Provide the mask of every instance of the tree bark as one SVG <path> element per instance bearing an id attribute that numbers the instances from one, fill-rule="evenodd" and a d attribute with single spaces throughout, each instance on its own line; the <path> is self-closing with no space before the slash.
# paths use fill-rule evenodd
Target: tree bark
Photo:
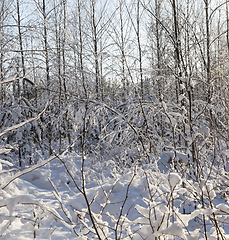
<path id="1" fill-rule="evenodd" d="M 96 96 L 97 100 L 99 98 L 99 94 L 100 78 L 99 68 L 98 51 L 98 47 L 97 30 L 97 26 L 95 18 L 95 0 L 91 0 L 92 6 L 92 30 L 93 38 L 94 48 L 95 66 L 95 88 Z"/>
<path id="2" fill-rule="evenodd" d="M 139 58 L 139 62 L 140 78 L 141 93 L 141 97 L 143 100 L 144 94 L 144 85 L 143 76 L 142 59 L 142 51 L 140 37 L 140 3 L 141 2 L 137 1 L 137 38 L 138 46 Z"/>
<path id="3" fill-rule="evenodd" d="M 80 75 L 82 79 L 82 83 L 84 91 L 85 98 L 87 95 L 87 91 L 85 83 L 84 65 L 83 62 L 83 43 L 82 30 L 82 26 L 81 11 L 81 7 L 80 0 L 77 0 L 78 15 L 78 19 L 79 23 L 78 22 L 79 34 L 79 54 L 80 70 Z"/>
<path id="4" fill-rule="evenodd" d="M 48 93 L 50 96 L 50 78 L 49 61 L 48 45 L 47 34 L 47 23 L 46 6 L 46 2 L 47 1 L 43 0 L 43 8 L 42 10 L 44 26 L 43 30 L 44 32 L 44 50 L 45 56 L 46 72 L 46 81 Z"/>
<path id="5" fill-rule="evenodd" d="M 21 28 L 21 24 L 20 7 L 19 0 L 17 0 L 17 23 L 18 27 L 19 41 L 20 49 L 21 59 L 22 69 L 23 77 L 22 75 L 23 83 L 23 92 L 24 98 L 27 95 L 28 98 L 28 93 L 26 87 L 25 79 L 24 79 L 26 74 L 25 65 L 24 54 L 22 38 Z"/>

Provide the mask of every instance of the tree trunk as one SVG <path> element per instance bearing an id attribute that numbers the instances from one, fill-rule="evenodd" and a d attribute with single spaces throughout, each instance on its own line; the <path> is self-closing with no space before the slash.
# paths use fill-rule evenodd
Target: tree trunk
<path id="1" fill-rule="evenodd" d="M 79 54 L 80 70 L 80 75 L 82 79 L 82 83 L 84 91 L 85 98 L 87 95 L 87 91 L 85 83 L 84 65 L 83 62 L 83 45 L 82 30 L 82 26 L 81 13 L 81 9 L 80 0 L 77 1 L 78 5 L 77 7 L 78 9 L 78 19 L 79 23 L 78 21 L 79 35 Z"/>
<path id="2" fill-rule="evenodd" d="M 227 47 L 229 53 L 229 17 L 228 6 L 228 2 L 226 2 L 226 14 L 227 28 L 226 41 L 227 39 Z"/>
<path id="3" fill-rule="evenodd" d="M 49 62 L 48 46 L 47 33 L 47 21 L 46 8 L 46 4 L 45 0 L 43 0 L 43 8 L 42 10 L 44 26 L 43 32 L 44 30 L 44 48 L 45 56 L 46 72 L 46 81 L 48 93 L 50 96 L 50 79 Z"/>
<path id="4" fill-rule="evenodd" d="M 120 23 L 121 39 L 121 56 L 122 72 L 122 76 L 123 92 L 123 100 L 126 101 L 126 97 L 128 97 L 125 95 L 129 95 L 127 93 L 127 81 L 125 75 L 125 50 L 124 33 L 123 18 L 122 9 L 122 5 L 121 1 L 119 1 L 120 7 Z"/>
<path id="5" fill-rule="evenodd" d="M 210 65 L 211 67 L 210 53 L 210 34 L 209 15 L 208 10 L 209 12 L 209 5 L 208 0 L 204 0 L 205 4 L 205 11 L 206 27 L 206 42 L 207 40 L 206 47 L 207 60 L 206 65 L 207 77 L 208 91 L 208 95 L 207 100 L 210 105 L 211 99 L 211 89 L 210 84 L 211 76 L 211 72 Z"/>
<path id="6" fill-rule="evenodd" d="M 180 60 L 180 44 L 179 33 L 179 29 L 177 17 L 177 9 L 176 0 L 172 0 L 173 19 L 174 29 L 174 36 L 175 44 L 174 42 L 175 54 L 175 65 L 177 82 L 176 87 L 177 101 L 179 104 L 179 95 L 182 94 L 183 94 L 183 89 L 181 89 L 181 85 L 182 83 L 181 78 L 182 74 Z"/>
<path id="7" fill-rule="evenodd" d="M 20 10 L 19 0 L 17 0 L 17 19 L 18 17 L 17 22 L 18 27 L 19 41 L 20 47 L 21 59 L 22 69 L 23 77 L 22 75 L 23 83 L 23 93 L 24 97 L 27 97 L 28 99 L 28 92 L 26 88 L 25 78 L 24 80 L 26 73 L 25 66 L 24 55 L 22 39 L 21 27 L 21 23 Z"/>
<path id="8" fill-rule="evenodd" d="M 141 97 L 143 100 L 144 94 L 144 85 L 143 76 L 142 59 L 142 52 L 140 38 L 140 3 L 141 2 L 137 1 L 137 38 L 138 46 L 139 58 L 139 62 L 140 78 L 141 93 Z"/>
<path id="9" fill-rule="evenodd" d="M 66 33 L 66 0 L 63 0 L 62 5 L 63 3 L 63 28 L 62 45 L 62 57 L 63 73 L 63 87 L 65 98 L 66 101 L 67 86 L 66 88 L 66 68 L 65 53 L 65 49 Z"/>
<path id="10" fill-rule="evenodd" d="M 92 28 L 93 38 L 94 48 L 95 66 L 95 86 L 96 98 L 99 98 L 99 94 L 100 78 L 99 68 L 98 51 L 98 47 L 97 30 L 97 26 L 95 18 L 95 0 L 92 0 Z"/>

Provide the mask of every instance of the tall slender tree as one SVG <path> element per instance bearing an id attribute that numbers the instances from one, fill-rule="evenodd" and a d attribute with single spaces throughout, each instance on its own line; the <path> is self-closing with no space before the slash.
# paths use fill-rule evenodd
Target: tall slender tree
<path id="1" fill-rule="evenodd" d="M 140 35 L 140 3 L 141 2 L 137 1 L 137 18 L 136 16 L 137 22 L 137 32 L 136 30 L 137 37 L 138 47 L 139 63 L 140 78 L 141 94 L 142 100 L 144 96 L 144 85 L 143 74 L 143 70 L 142 53 L 142 49 Z"/>
<path id="2" fill-rule="evenodd" d="M 84 91 L 85 96 L 87 96 L 87 92 L 85 80 L 84 66 L 83 59 L 83 42 L 82 23 L 81 12 L 82 6 L 82 2 L 81 0 L 77 0 L 78 19 L 78 24 L 79 40 L 79 55 L 78 53 L 79 58 L 80 74 L 82 82 L 82 84 Z"/>
<path id="3" fill-rule="evenodd" d="M 20 5 L 19 0 L 17 0 L 17 23 L 18 29 L 19 41 L 20 51 L 21 59 L 22 71 L 23 87 L 23 94 L 25 97 L 27 93 L 26 86 L 25 77 L 26 73 L 25 64 L 24 52 L 23 45 L 22 35 L 21 28 L 21 20 L 20 9 Z"/>
<path id="4" fill-rule="evenodd" d="M 48 93 L 49 95 L 50 93 L 50 76 L 49 59 L 48 42 L 47 24 L 48 22 L 46 10 L 46 0 L 43 0 L 42 10 L 43 20 L 43 29 L 44 45 L 45 62 L 46 68 L 46 82 Z"/>
<path id="5" fill-rule="evenodd" d="M 208 89 L 208 93 L 207 100 L 209 104 L 211 101 L 211 89 L 210 85 L 211 77 L 211 65 L 210 48 L 210 30 L 209 13 L 209 0 L 204 0 L 205 8 L 205 15 L 206 33 L 206 59 L 207 57 L 206 64 L 207 79 Z"/>

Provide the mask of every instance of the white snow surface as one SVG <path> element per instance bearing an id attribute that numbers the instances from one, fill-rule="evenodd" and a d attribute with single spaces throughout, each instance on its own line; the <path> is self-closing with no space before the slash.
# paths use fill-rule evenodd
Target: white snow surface
<path id="1" fill-rule="evenodd" d="M 84 168 L 85 190 L 92 214 L 101 239 L 131 239 L 136 240 L 145 239 L 150 240 L 160 236 L 164 239 L 204 239 L 204 236 L 201 219 L 204 213 L 206 221 L 209 221 L 209 216 L 217 215 L 223 223 L 220 227 L 225 237 L 229 240 L 229 227 L 226 223 L 229 212 L 229 203 L 214 194 L 212 198 L 212 209 L 201 209 L 198 203 L 194 201 L 193 192 L 198 200 L 197 187 L 191 182 L 185 181 L 179 173 L 173 172 L 160 172 L 153 163 L 144 165 L 144 169 L 136 165 L 129 169 L 120 169 L 111 161 L 102 163 L 91 159 L 86 159 Z M 16 180 L 11 173 L 4 173 L 0 175 L 0 185 L 5 188 L 0 191 L 0 239 L 51 239 L 55 240 L 70 239 L 98 239 L 90 217 L 87 204 L 83 194 L 81 169 L 82 165 L 82 158 L 74 153 L 66 153 L 61 156 L 72 176 L 70 176 L 63 164 L 58 159 L 46 160 L 46 166 L 43 162 L 37 163 L 41 168 L 30 167 L 34 171 L 24 170 L 24 175 L 15 172 Z M 211 227 L 207 227 L 209 239 L 217 239 L 216 231 Z M 183 187 L 184 183 L 187 187 Z"/>

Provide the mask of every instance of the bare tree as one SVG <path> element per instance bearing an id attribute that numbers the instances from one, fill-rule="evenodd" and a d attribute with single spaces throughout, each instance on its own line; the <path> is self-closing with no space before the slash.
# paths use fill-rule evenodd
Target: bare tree
<path id="1" fill-rule="evenodd" d="M 157 55 L 156 53 L 157 59 L 157 74 L 158 78 L 157 80 L 158 90 L 159 100 L 162 101 L 162 90 L 161 73 L 162 75 L 161 71 L 162 65 L 161 67 L 162 55 L 161 43 L 160 30 L 160 26 L 158 21 L 156 19 L 155 23 L 156 27 L 156 47 Z M 159 0 L 155 0 L 155 14 L 158 19 L 160 19 L 161 2 Z"/>
<path id="2" fill-rule="evenodd" d="M 209 14 L 209 0 L 204 0 L 205 6 L 205 15 L 206 33 L 206 55 L 207 59 L 206 64 L 207 80 L 208 88 L 208 95 L 207 100 L 210 104 L 211 100 L 211 89 L 210 85 L 211 77 L 211 65 L 210 48 L 210 31 Z"/>
<path id="3" fill-rule="evenodd" d="M 5 9 L 5 1 L 1 1 L 0 6 L 0 39 L 3 39 L 4 31 L 4 27 Z M 4 72 L 3 68 L 4 56 L 3 45 L 1 40 L 0 49 L 0 80 L 1 82 L 4 81 Z M 4 90 L 4 86 L 1 85 L 0 88 L 1 98 L 0 96 L 1 104 L 3 104 L 5 96 Z"/>
<path id="4" fill-rule="evenodd" d="M 80 75 L 82 79 L 82 83 L 84 91 L 85 96 L 87 95 L 87 91 L 85 83 L 84 65 L 83 62 L 83 45 L 82 28 L 81 12 L 81 8 L 82 2 L 79 0 L 77 0 L 78 19 L 78 23 L 79 37 L 79 57 L 80 71 Z"/>
<path id="5" fill-rule="evenodd" d="M 126 100 L 126 97 L 128 85 L 128 81 L 125 75 L 125 49 L 124 32 L 123 15 L 123 0 L 119 0 L 119 6 L 120 10 L 119 13 L 120 21 L 121 41 L 120 45 L 121 55 L 122 72 L 122 79 L 124 95 L 124 100 Z"/>
<path id="6" fill-rule="evenodd" d="M 50 75 L 49 64 L 49 60 L 48 43 L 47 27 L 47 23 L 48 19 L 47 21 L 46 4 L 46 0 L 43 0 L 42 10 L 43 20 L 43 26 L 44 42 L 44 49 L 45 57 L 46 73 L 46 82 L 49 95 L 50 93 Z"/>
<path id="7" fill-rule="evenodd" d="M 26 88 L 25 75 L 26 75 L 25 64 L 24 52 L 23 45 L 22 37 L 21 26 L 21 20 L 20 9 L 20 5 L 19 0 L 17 0 L 17 21 L 18 29 L 19 41 L 20 51 L 21 59 L 22 71 L 23 87 L 23 95 L 26 96 L 27 92 Z"/>
<path id="8" fill-rule="evenodd" d="M 144 92 L 144 88 L 143 71 L 142 54 L 142 50 L 140 36 L 140 3 L 141 2 L 137 1 L 137 30 L 136 32 L 137 36 L 138 47 L 139 61 L 140 78 L 141 92 L 141 96 L 143 100 Z"/>
<path id="9" fill-rule="evenodd" d="M 93 47 L 94 56 L 95 72 L 95 90 L 97 98 L 99 98 L 100 82 L 100 73 L 99 68 L 100 70 L 99 63 L 99 55 L 98 42 L 99 44 L 98 37 L 98 22 L 96 22 L 96 15 L 95 17 L 96 12 L 95 8 L 96 0 L 92 0 L 90 1 L 91 7 L 91 25 L 92 29 Z"/>
<path id="10" fill-rule="evenodd" d="M 4 68 L 4 64 L 6 61 L 6 55 L 5 57 L 6 52 L 7 44 L 9 40 L 7 37 L 6 29 L 5 29 L 7 25 L 7 20 L 9 16 L 13 11 L 11 8 L 12 2 L 10 1 L 4 0 L 0 2 L 0 40 L 1 38 L 0 45 L 0 82 L 3 82 L 5 79 L 6 71 Z M 3 104 L 5 97 L 5 91 L 6 85 L 1 85 L 0 88 L 0 102 Z M 18 88 L 19 90 L 19 86 L 17 83 Z M 13 83 L 14 85 L 16 84 L 14 83 Z"/>

